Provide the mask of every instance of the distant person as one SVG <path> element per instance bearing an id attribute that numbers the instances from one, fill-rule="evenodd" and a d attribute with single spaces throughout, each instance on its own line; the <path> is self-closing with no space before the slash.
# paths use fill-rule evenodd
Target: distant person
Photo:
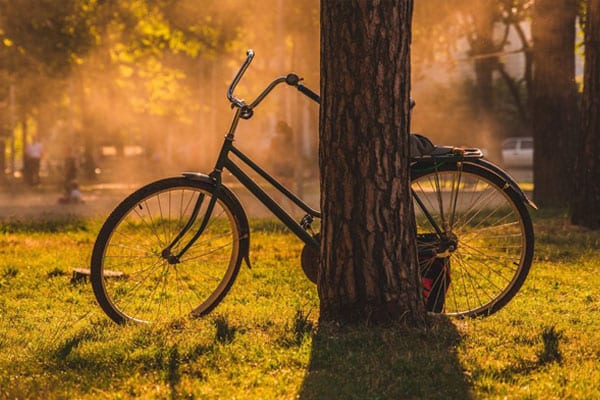
<path id="1" fill-rule="evenodd" d="M 65 151 L 64 166 L 64 189 L 67 193 L 71 190 L 72 182 L 77 179 L 78 171 L 78 164 L 77 159 L 72 148 L 68 146 Z"/>
<path id="2" fill-rule="evenodd" d="M 284 121 L 280 121 L 277 123 L 275 135 L 272 139 L 270 146 L 269 160 L 276 178 L 285 186 L 289 186 L 294 178 L 296 165 L 295 156 L 296 150 L 294 146 L 293 135 L 293 129 Z"/>
<path id="3" fill-rule="evenodd" d="M 25 146 L 24 175 L 27 183 L 32 186 L 36 186 L 40 184 L 40 164 L 43 153 L 43 145 L 34 137 L 32 141 Z"/>
<path id="4" fill-rule="evenodd" d="M 77 181 L 73 180 L 70 184 L 69 189 L 63 197 L 59 198 L 59 204 L 79 204 L 83 203 L 82 195 Z"/>

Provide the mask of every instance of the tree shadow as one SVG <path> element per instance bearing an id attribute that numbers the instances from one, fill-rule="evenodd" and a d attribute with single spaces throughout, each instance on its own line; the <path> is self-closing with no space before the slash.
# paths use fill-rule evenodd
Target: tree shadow
<path id="1" fill-rule="evenodd" d="M 461 337 L 453 323 L 445 317 L 436 315 L 428 329 L 419 329 L 396 326 L 382 328 L 362 327 L 341 330 L 328 326 L 320 326 L 313 339 L 313 345 L 308 370 L 300 392 L 300 399 L 441 399 L 471 399 L 468 380 L 458 360 L 457 348 L 461 341 Z"/>

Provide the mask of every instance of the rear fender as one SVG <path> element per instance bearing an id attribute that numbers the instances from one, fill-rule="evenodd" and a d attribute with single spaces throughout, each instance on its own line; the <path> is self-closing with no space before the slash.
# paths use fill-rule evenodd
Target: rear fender
<path id="1" fill-rule="evenodd" d="M 507 172 L 496 165 L 484 159 L 475 159 L 467 161 L 469 162 L 478 165 L 488 170 L 496 175 L 502 179 L 514 190 L 515 190 L 523 201 L 523 202 L 531 207 L 536 210 L 538 209 L 538 206 L 530 199 L 526 195 L 515 180 Z"/>

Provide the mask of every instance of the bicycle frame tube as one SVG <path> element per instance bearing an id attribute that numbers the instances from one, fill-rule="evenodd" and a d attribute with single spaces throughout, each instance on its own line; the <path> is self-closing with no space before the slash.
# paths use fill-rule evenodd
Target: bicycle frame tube
<path id="1" fill-rule="evenodd" d="M 311 216 L 320 218 L 321 216 L 319 212 L 313 209 L 298 197 L 260 167 L 242 152 L 234 146 L 231 146 L 231 152 L 235 154 L 238 158 L 267 181 L 280 192 L 283 194 L 296 205 Z M 225 165 L 229 170 L 229 168 L 233 162 L 231 159 L 227 159 L 231 162 Z"/>
<path id="2" fill-rule="evenodd" d="M 278 191 L 300 208 L 312 217 L 321 218 L 321 213 L 313 209 L 286 188 L 278 181 L 261 168 L 242 152 L 233 145 L 230 140 L 226 140 L 223 151 L 222 166 L 232 173 L 241 184 L 245 187 L 264 205 L 285 225 L 304 242 L 312 245 L 319 246 L 319 243 L 275 201 L 228 156 L 229 152 L 233 153 L 244 164 L 263 178 Z"/>
<path id="3" fill-rule="evenodd" d="M 251 178 L 229 157 L 231 152 L 244 164 L 264 179 L 278 191 L 300 208 L 312 217 L 322 218 L 320 212 L 313 209 L 309 206 L 253 161 L 240 150 L 236 148 L 233 144 L 236 129 L 241 117 L 241 110 L 237 109 L 233 118 L 231 124 L 220 151 L 214 170 L 210 175 L 215 181 L 216 185 L 221 185 L 221 175 L 224 168 L 231 172 L 241 184 L 245 187 L 264 205 L 283 223 L 302 240 L 306 243 L 319 245 L 313 237 L 283 209 Z"/>

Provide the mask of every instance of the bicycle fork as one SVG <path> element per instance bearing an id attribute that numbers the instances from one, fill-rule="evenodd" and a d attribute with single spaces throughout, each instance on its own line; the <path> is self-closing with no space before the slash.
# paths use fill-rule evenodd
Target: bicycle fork
<path id="1" fill-rule="evenodd" d="M 196 221 L 203 203 L 206 197 L 204 193 L 200 194 L 197 199 L 188 222 L 170 244 L 162 250 L 161 255 L 170 265 L 179 264 L 181 258 L 187 251 L 198 239 L 202 234 L 206 228 L 213 211 L 218 195 L 219 187 L 217 186 L 212 194 L 202 220 L 198 229 L 191 239 L 188 242 L 176 255 L 172 253 L 172 250 L 192 227 Z"/>

